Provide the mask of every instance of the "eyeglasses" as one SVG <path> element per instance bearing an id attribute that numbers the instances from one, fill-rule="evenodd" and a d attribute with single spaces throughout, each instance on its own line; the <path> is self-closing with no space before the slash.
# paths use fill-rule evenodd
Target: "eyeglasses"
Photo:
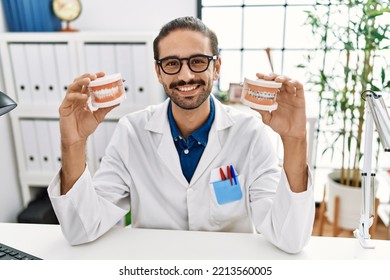
<path id="1" fill-rule="evenodd" d="M 175 56 L 170 56 L 160 59 L 156 60 L 156 62 L 161 68 L 163 72 L 169 75 L 173 75 L 179 73 L 183 65 L 182 60 L 186 60 L 189 68 L 192 72 L 199 73 L 203 72 L 207 70 L 211 61 L 217 59 L 217 55 L 210 56 L 201 54 L 197 54 L 186 58 L 179 58 Z"/>

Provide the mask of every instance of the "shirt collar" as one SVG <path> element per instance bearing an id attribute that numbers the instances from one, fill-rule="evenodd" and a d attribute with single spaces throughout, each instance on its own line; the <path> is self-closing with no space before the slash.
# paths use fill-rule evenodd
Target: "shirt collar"
<path id="1" fill-rule="evenodd" d="M 210 113 L 208 118 L 204 124 L 188 137 L 192 136 L 195 140 L 199 142 L 204 146 L 206 146 L 208 139 L 208 135 L 214 120 L 215 112 L 215 108 L 213 98 L 210 98 Z M 168 118 L 170 126 L 173 139 L 182 138 L 183 138 L 174 120 L 172 112 L 172 109 L 171 100 L 168 107 Z"/>

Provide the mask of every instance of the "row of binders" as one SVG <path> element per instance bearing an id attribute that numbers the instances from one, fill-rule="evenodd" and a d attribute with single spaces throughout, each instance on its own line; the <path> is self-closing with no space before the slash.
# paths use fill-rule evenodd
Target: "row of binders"
<path id="1" fill-rule="evenodd" d="M 27 172 L 47 172 L 52 173 L 58 171 L 61 166 L 61 152 L 60 139 L 59 120 L 28 119 L 20 119 L 20 126 L 23 145 L 23 151 L 25 166 Z M 88 153 L 87 157 L 90 162 L 90 169 L 92 172 L 98 169 L 106 149 L 117 123 L 116 121 L 103 121 L 92 135 L 90 140 L 92 153 Z"/>
<path id="2" fill-rule="evenodd" d="M 84 72 L 95 73 L 103 71 L 108 74 L 121 72 L 124 81 L 127 98 L 124 104 L 144 106 L 149 104 L 148 73 L 153 65 L 147 65 L 147 49 L 146 44 L 118 43 L 87 43 L 83 45 L 82 53 L 76 56 L 82 60 L 71 57 L 68 44 L 64 43 L 10 43 L 9 48 L 11 59 L 11 64 L 13 71 L 18 102 L 22 104 L 60 104 L 64 96 L 68 86 L 73 80 L 75 75 L 81 75 L 82 73 L 73 74 L 72 69 L 76 69 L 80 68 Z M 74 64 L 82 63 L 76 66 Z"/>
<path id="3" fill-rule="evenodd" d="M 69 48 L 66 43 L 10 43 L 9 49 L 17 98 L 19 104 L 59 104 L 65 94 L 68 85 L 72 80 Z"/>
<path id="4" fill-rule="evenodd" d="M 25 161 L 25 166 L 27 171 L 35 172 L 52 172 L 60 169 L 61 163 L 61 154 L 60 139 L 59 120 L 24 119 L 20 119 L 20 127 L 23 146 L 23 153 Z"/>
<path id="5" fill-rule="evenodd" d="M 9 32 L 48 32 L 59 31 L 62 26 L 61 20 L 54 15 L 52 8 L 52 0 L 2 0 L 4 12 Z"/>
<path id="6" fill-rule="evenodd" d="M 148 94 L 158 94 L 156 93 L 150 93 L 148 87 L 148 73 L 153 70 L 154 65 L 148 65 L 147 52 L 147 48 L 146 44 L 128 43 L 85 43 L 84 48 L 86 70 L 89 72 L 94 73 L 102 71 L 108 74 L 121 72 L 124 82 L 127 98 L 124 104 L 131 104 L 144 106 L 149 104 L 149 98 Z"/>

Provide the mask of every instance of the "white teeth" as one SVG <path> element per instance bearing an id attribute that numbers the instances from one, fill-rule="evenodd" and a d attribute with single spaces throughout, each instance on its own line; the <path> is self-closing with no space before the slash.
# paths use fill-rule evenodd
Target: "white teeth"
<path id="1" fill-rule="evenodd" d="M 193 86 L 189 87 L 178 87 L 179 90 L 184 92 L 191 91 L 197 88 L 195 87 L 197 86 Z"/>
<path id="2" fill-rule="evenodd" d="M 98 98 L 102 98 L 115 95 L 119 90 L 119 87 L 117 86 L 115 87 L 110 88 L 106 89 L 103 89 L 95 91 L 94 90 L 94 95 Z"/>

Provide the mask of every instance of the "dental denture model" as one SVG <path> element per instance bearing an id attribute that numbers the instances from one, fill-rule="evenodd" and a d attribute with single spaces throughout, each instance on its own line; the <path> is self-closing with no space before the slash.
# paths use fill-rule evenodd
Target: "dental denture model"
<path id="1" fill-rule="evenodd" d="M 279 90 L 282 84 L 272 81 L 268 81 L 260 79 L 252 80 L 245 78 L 241 96 L 241 102 L 246 105 L 252 108 L 260 110 L 265 110 L 269 111 L 276 110 L 278 105 L 276 101 L 276 97 Z"/>
<path id="2" fill-rule="evenodd" d="M 98 78 L 95 80 L 90 82 L 89 86 L 89 91 L 91 95 L 91 101 L 93 106 L 98 108 L 102 108 L 112 106 L 120 103 L 126 98 L 126 94 L 124 88 L 123 81 L 122 77 L 120 73 L 116 73 Z"/>

